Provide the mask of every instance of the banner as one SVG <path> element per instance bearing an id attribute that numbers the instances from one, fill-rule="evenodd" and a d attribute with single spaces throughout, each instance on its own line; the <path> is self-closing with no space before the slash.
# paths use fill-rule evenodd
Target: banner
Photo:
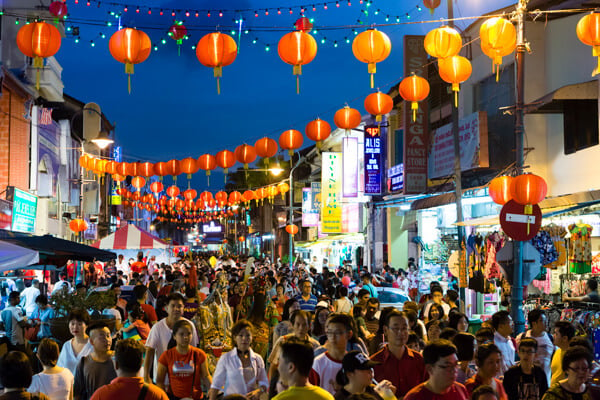
<path id="1" fill-rule="evenodd" d="M 322 187 L 321 200 L 321 208 L 322 233 L 342 233 L 342 153 L 338 152 L 322 152 L 322 159 L 321 186 Z"/>
<path id="2" fill-rule="evenodd" d="M 404 167 L 403 163 L 391 167 L 393 168 L 388 168 L 387 178 L 388 176 L 388 191 L 391 193 L 403 190 L 404 184 Z"/>
<path id="3" fill-rule="evenodd" d="M 480 111 L 459 120 L 460 153 L 461 163 L 461 170 L 465 171 L 489 166 L 488 149 L 487 113 Z M 432 136 L 428 159 L 428 175 L 430 179 L 446 177 L 454 174 L 454 141 L 451 123 L 437 129 L 432 132 Z"/>
<path id="4" fill-rule="evenodd" d="M 382 154 L 382 144 L 381 131 L 380 127 L 375 125 L 376 126 L 366 126 L 365 129 L 364 154 L 365 184 L 364 193 L 368 195 L 371 194 L 381 194 L 382 190 L 381 184 Z"/>
<path id="5" fill-rule="evenodd" d="M 313 208 L 313 192 L 312 188 L 303 188 L 302 191 L 303 196 L 302 199 L 302 227 L 314 227 L 318 226 L 319 222 L 319 208 Z"/>
<path id="6" fill-rule="evenodd" d="M 415 121 L 413 121 L 411 106 L 404 105 L 404 113 L 403 117 L 404 125 L 404 153 L 403 157 L 404 167 L 404 194 L 418 194 L 424 192 L 427 187 L 427 155 L 428 133 L 428 101 L 420 102 Z M 404 38 L 404 76 L 409 76 L 414 73 L 427 79 L 427 55 L 424 48 L 424 36 L 416 36 L 406 35 Z"/>
<path id="7" fill-rule="evenodd" d="M 358 165 L 359 161 L 358 152 L 358 137 L 345 137 L 342 139 L 343 161 L 343 197 L 354 198 L 358 196 Z"/>

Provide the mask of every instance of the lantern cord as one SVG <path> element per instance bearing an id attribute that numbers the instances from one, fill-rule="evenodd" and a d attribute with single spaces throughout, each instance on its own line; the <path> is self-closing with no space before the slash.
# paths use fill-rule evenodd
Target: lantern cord
<path id="1" fill-rule="evenodd" d="M 38 91 L 40 88 L 40 68 L 36 68 L 36 82 L 35 86 Z"/>
<path id="2" fill-rule="evenodd" d="M 297 94 L 300 94 L 300 86 L 299 75 L 296 75 L 296 90 Z"/>
<path id="3" fill-rule="evenodd" d="M 217 92 L 219 96 L 221 92 L 220 85 L 220 78 L 218 77 L 216 78 L 217 82 Z"/>
<path id="4" fill-rule="evenodd" d="M 128 76 L 128 94 L 131 94 L 131 76 L 130 74 L 126 75 Z"/>
<path id="5" fill-rule="evenodd" d="M 370 82 L 371 88 L 374 88 L 374 75 L 372 72 L 370 75 Z"/>

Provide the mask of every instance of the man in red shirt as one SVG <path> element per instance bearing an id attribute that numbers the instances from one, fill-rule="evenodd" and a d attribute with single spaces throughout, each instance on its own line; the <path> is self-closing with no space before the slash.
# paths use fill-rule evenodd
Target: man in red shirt
<path id="1" fill-rule="evenodd" d="M 420 384 L 408 392 L 403 400 L 465 400 L 469 399 L 469 395 L 465 387 L 461 384 L 455 381 L 457 373 L 459 367 L 456 348 L 449 340 L 439 339 L 433 341 L 426 346 L 423 351 L 423 357 L 429 377 L 427 381 Z"/>
<path id="2" fill-rule="evenodd" d="M 389 380 L 396 388 L 396 397 L 401 398 L 410 390 L 427 379 L 427 374 L 423 358 L 419 353 L 409 349 L 406 345 L 409 333 L 409 325 L 408 320 L 404 313 L 394 310 L 386 315 L 384 322 L 384 335 L 389 340 L 383 349 L 371 356 L 371 360 L 381 363 L 374 367 L 374 377 L 376 381 Z"/>
<path id="3" fill-rule="evenodd" d="M 134 339 L 129 338 L 117 342 L 115 352 L 115 362 L 117 373 L 117 378 L 113 379 L 110 383 L 101 387 L 95 391 L 90 400 L 132 399 L 159 400 L 169 400 L 167 394 L 157 386 L 152 384 L 145 384 L 143 379 L 139 374 L 142 364 L 145 347 L 139 342 Z M 145 396 L 141 396 L 142 389 L 146 392 Z"/>

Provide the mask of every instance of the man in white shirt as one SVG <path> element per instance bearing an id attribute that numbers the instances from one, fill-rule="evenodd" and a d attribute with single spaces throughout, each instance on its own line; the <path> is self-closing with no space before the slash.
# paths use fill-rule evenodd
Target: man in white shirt
<path id="1" fill-rule="evenodd" d="M 12 345 L 15 346 L 19 346 L 18 348 L 25 345 L 24 328 L 30 326 L 27 321 L 27 317 L 23 315 L 23 312 L 19 305 L 20 301 L 20 293 L 16 291 L 13 291 L 9 294 L 8 301 L 9 306 L 2 311 L 2 320 Z"/>
<path id="2" fill-rule="evenodd" d="M 63 289 L 66 289 L 68 293 L 69 292 L 71 291 L 71 285 L 67 280 L 67 274 L 63 272 L 61 272 L 59 276 L 59 281 L 54 284 L 54 287 L 52 293 L 53 294 Z"/>
<path id="3" fill-rule="evenodd" d="M 123 254 L 119 254 L 117 260 L 116 265 L 117 271 L 122 271 L 124 275 L 128 276 L 130 271 L 129 265 L 127 261 L 125 261 Z"/>
<path id="4" fill-rule="evenodd" d="M 147 383 L 151 383 L 150 371 L 153 362 L 154 380 L 157 378 L 158 360 L 163 352 L 167 350 L 167 346 L 172 336 L 172 329 L 174 324 L 181 319 L 185 319 L 183 316 L 185 300 L 181 293 L 174 292 L 169 295 L 168 302 L 165 309 L 168 316 L 152 326 L 146 342 L 146 353 L 144 367 L 144 378 Z M 198 338 L 195 326 L 196 325 L 190 322 L 193 328 L 191 346 L 198 346 Z"/>
<path id="5" fill-rule="evenodd" d="M 494 342 L 501 351 L 503 358 L 503 364 L 501 370 L 502 374 L 509 368 L 515 364 L 515 348 L 511 337 L 510 336 L 513 332 L 513 321 L 508 311 L 502 310 L 492 315 L 492 326 L 495 330 L 494 337 Z"/>
<path id="6" fill-rule="evenodd" d="M 40 295 L 39 284 L 39 279 L 33 279 L 31 286 L 24 289 L 21 293 L 21 306 L 24 310 L 27 317 L 30 318 L 32 313 L 35 311 L 36 307 L 35 300 Z"/>

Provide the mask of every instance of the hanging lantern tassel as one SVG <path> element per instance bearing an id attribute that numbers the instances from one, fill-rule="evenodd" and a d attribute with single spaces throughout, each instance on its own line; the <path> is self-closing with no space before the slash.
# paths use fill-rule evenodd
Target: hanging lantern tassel
<path id="1" fill-rule="evenodd" d="M 411 102 L 412 118 L 413 122 L 417 121 L 416 120 L 416 117 L 418 109 L 418 102 L 414 101 Z"/>
<path id="2" fill-rule="evenodd" d="M 500 56 L 495 56 L 493 62 L 493 73 L 495 67 L 496 77 L 496 82 L 500 81 L 499 80 L 499 75 L 500 67 L 502 63 L 502 57 Z"/>
<path id="3" fill-rule="evenodd" d="M 458 93 L 460 89 L 460 87 L 459 83 L 452 83 L 452 90 L 454 91 L 455 95 L 455 107 L 458 108 Z"/>
<path id="4" fill-rule="evenodd" d="M 214 72 L 214 76 L 217 80 L 217 92 L 220 96 L 220 77 L 222 77 L 222 67 L 220 66 L 213 68 Z"/>
<path id="5" fill-rule="evenodd" d="M 178 56 L 180 56 L 180 51 L 183 40 L 184 39 L 177 39 L 176 44 L 177 42 L 178 50 Z"/>
<path id="6" fill-rule="evenodd" d="M 207 186 L 210 186 L 210 177 L 211 173 L 210 170 L 208 170 L 206 171 L 207 181 Z"/>
<path id="7" fill-rule="evenodd" d="M 299 79 L 301 74 L 302 76 L 302 65 L 294 65 L 293 68 L 293 73 L 296 77 L 296 84 L 297 94 L 300 94 L 300 86 Z"/>
<path id="8" fill-rule="evenodd" d="M 227 182 L 228 168 L 225 168 L 224 171 L 224 183 L 226 184 Z"/>
<path id="9" fill-rule="evenodd" d="M 593 46 L 593 56 L 596 57 L 597 57 L 598 62 L 597 67 L 593 70 L 592 75 L 593 76 L 594 76 L 600 73 L 600 46 Z"/>
<path id="10" fill-rule="evenodd" d="M 368 63 L 368 72 L 371 76 L 370 75 L 370 80 L 371 88 L 374 88 L 374 75 L 376 72 L 376 64 L 374 63 Z"/>
<path id="11" fill-rule="evenodd" d="M 125 72 L 128 76 L 128 92 L 130 95 L 131 91 L 131 76 L 134 72 L 134 64 L 130 63 L 126 63 L 125 66 Z"/>
<path id="12" fill-rule="evenodd" d="M 36 70 L 36 82 L 35 86 L 39 91 L 40 87 L 40 72 L 44 67 L 44 62 L 42 57 L 34 57 L 33 66 Z"/>

